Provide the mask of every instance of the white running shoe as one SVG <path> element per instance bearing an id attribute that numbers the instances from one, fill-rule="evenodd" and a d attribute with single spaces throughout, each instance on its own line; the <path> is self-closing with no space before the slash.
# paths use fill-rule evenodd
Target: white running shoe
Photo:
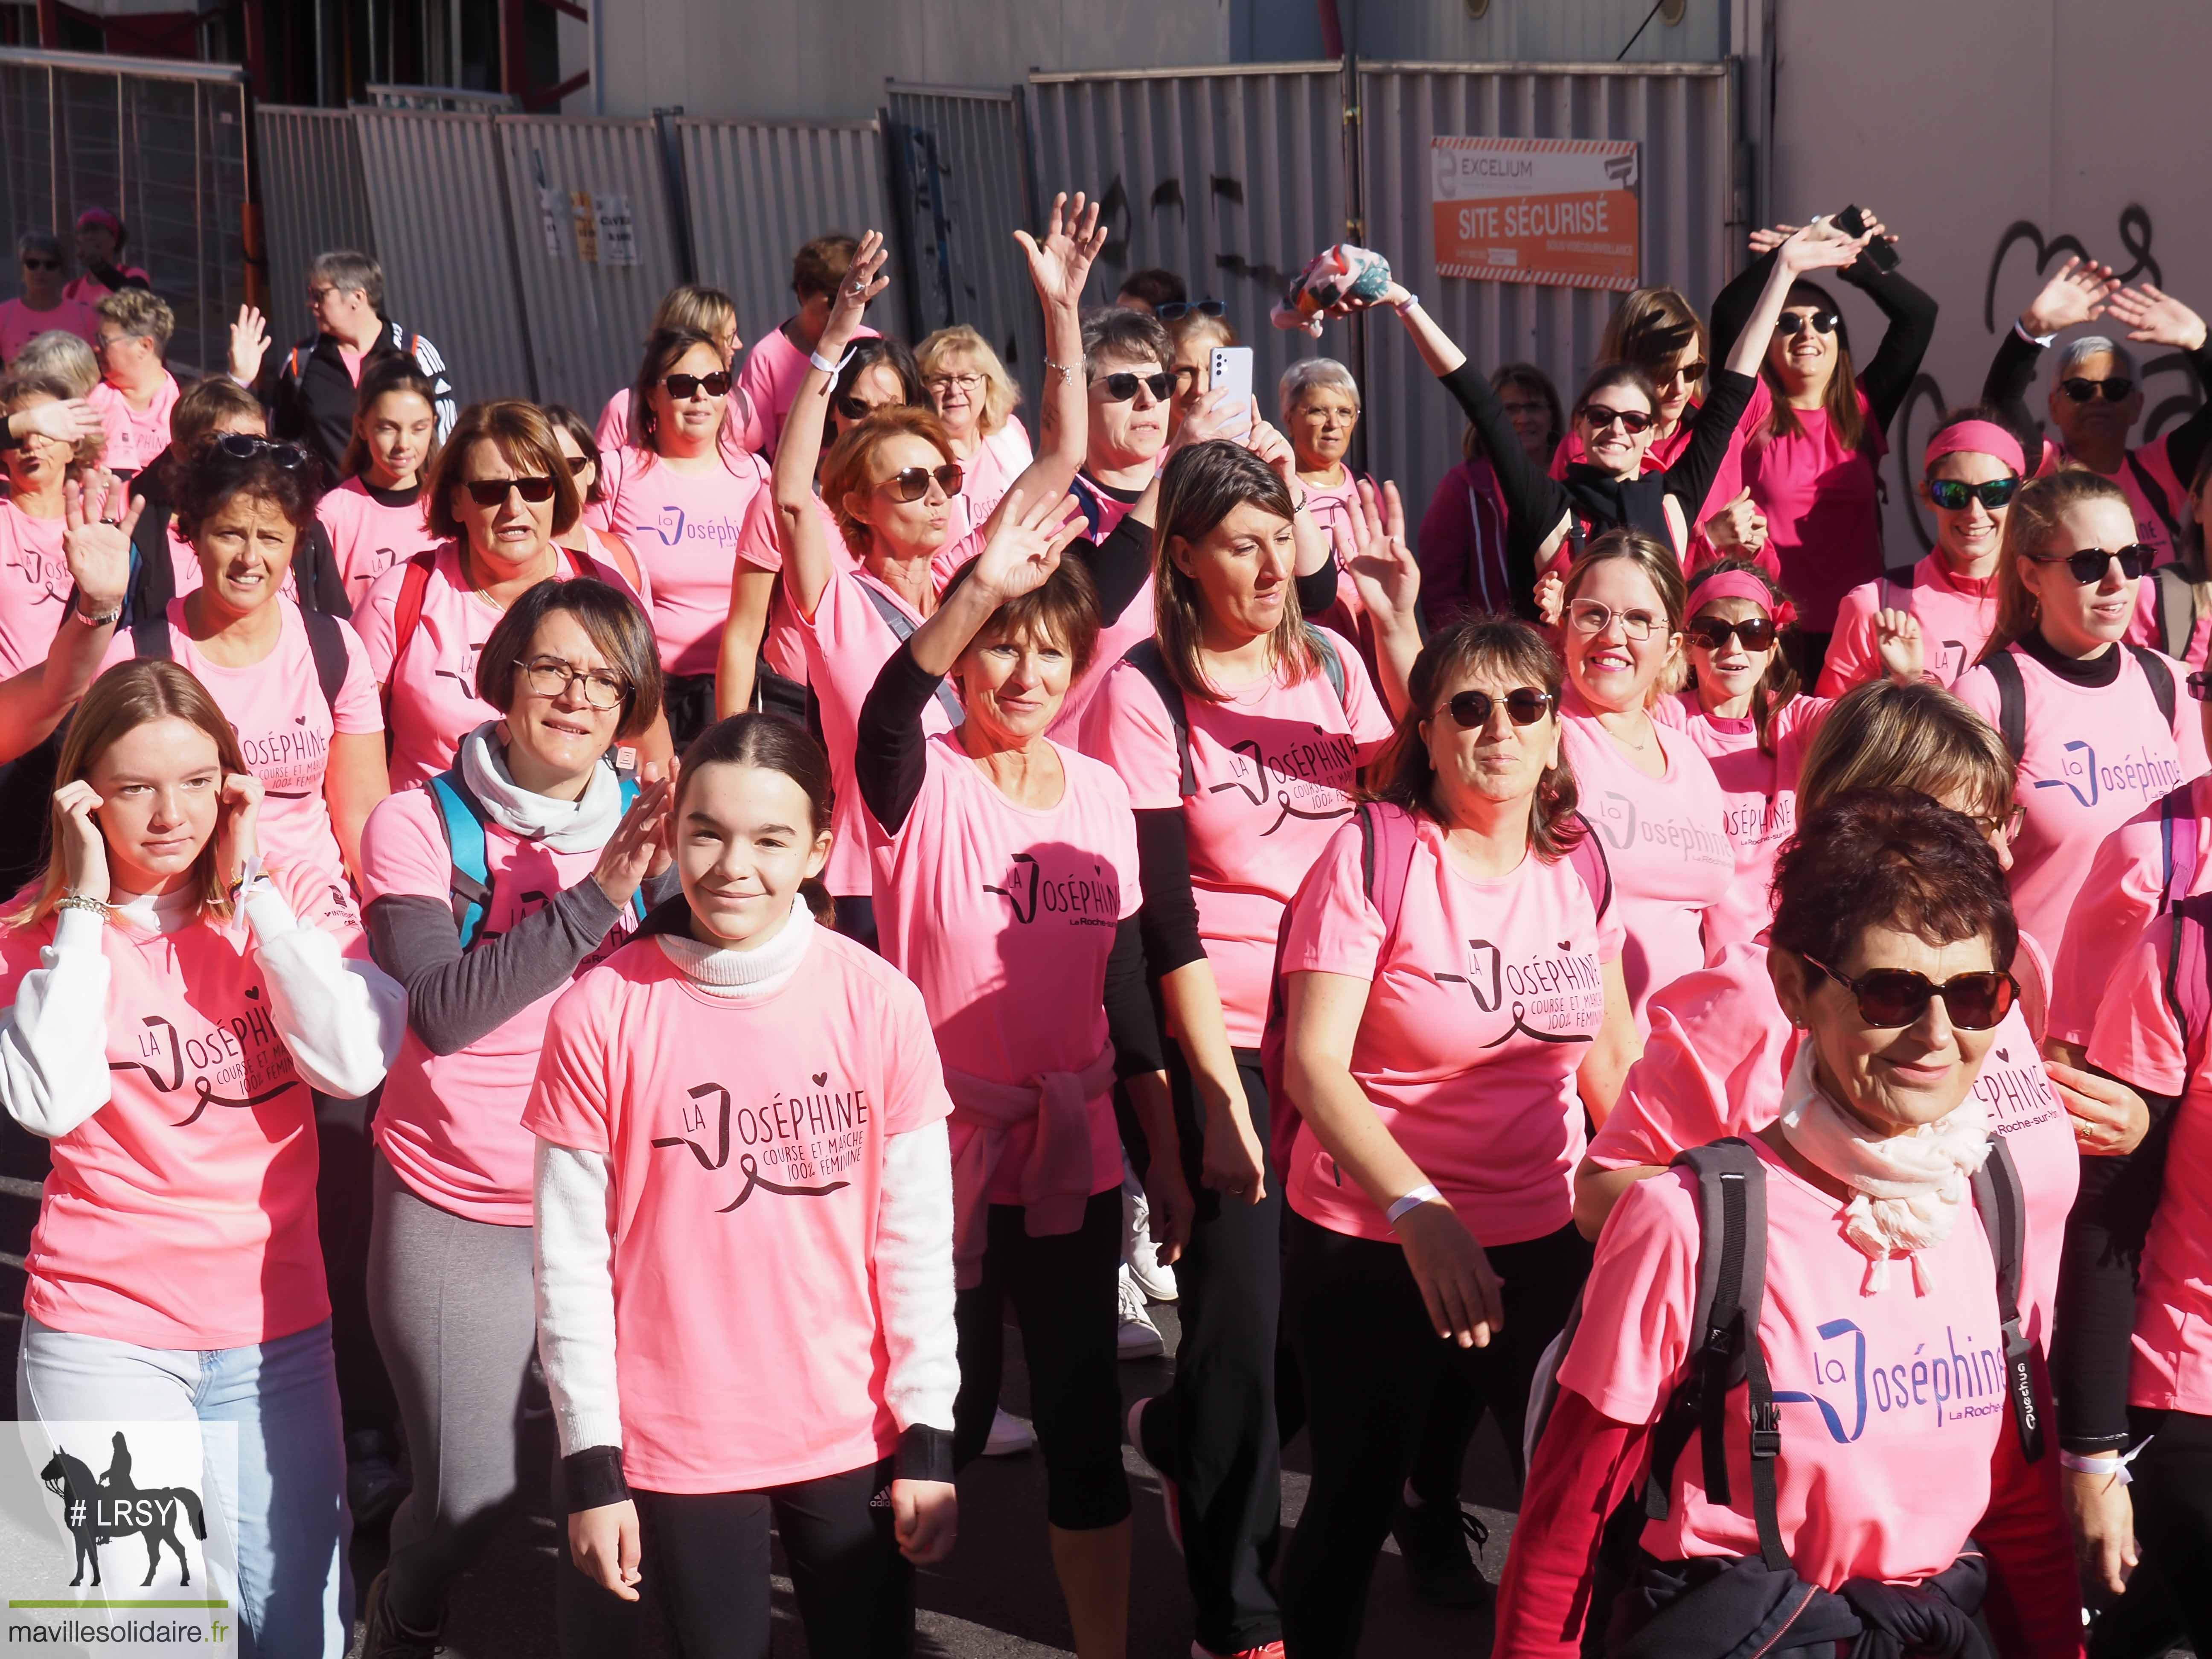
<path id="1" fill-rule="evenodd" d="M 1012 1415 L 1001 1407 L 996 1410 L 982 1453 L 984 1456 L 999 1457 L 1017 1455 L 1032 1449 L 1036 1445 L 1036 1435 L 1030 1424 Z"/>
<path id="2" fill-rule="evenodd" d="M 1123 1360 L 1146 1359 L 1160 1356 L 1164 1352 L 1164 1340 L 1147 1312 L 1144 1296 L 1129 1268 L 1125 1265 L 1119 1273 L 1119 1327 L 1117 1334 L 1117 1357 Z"/>
<path id="3" fill-rule="evenodd" d="M 1140 1185 L 1125 1170 L 1123 1204 L 1125 1226 L 1123 1260 L 1149 1302 L 1170 1303 L 1177 1299 L 1177 1288 L 1173 1267 L 1160 1261 L 1149 1231 L 1149 1206 Z"/>

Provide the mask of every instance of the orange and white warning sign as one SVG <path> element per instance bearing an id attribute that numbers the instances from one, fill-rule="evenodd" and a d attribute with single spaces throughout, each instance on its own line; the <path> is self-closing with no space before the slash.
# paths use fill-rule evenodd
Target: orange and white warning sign
<path id="1" fill-rule="evenodd" d="M 1638 286 L 1640 271 L 1639 157 L 1636 142 L 1435 136 L 1431 139 L 1433 223 L 1436 270 L 1443 276 L 1626 290 Z"/>

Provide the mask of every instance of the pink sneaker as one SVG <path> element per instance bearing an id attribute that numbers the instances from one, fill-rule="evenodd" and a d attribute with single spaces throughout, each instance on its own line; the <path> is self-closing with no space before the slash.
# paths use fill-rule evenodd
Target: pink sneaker
<path id="1" fill-rule="evenodd" d="M 1171 1475 L 1154 1463 L 1146 1452 L 1141 1432 L 1141 1419 L 1151 1399 L 1139 1399 L 1130 1407 L 1126 1421 L 1129 1442 L 1146 1467 L 1152 1469 L 1158 1481 L 1164 1506 L 1167 1534 L 1179 1554 L 1183 1548 L 1179 1511 L 1179 1487 Z M 1194 1652 L 1202 1655 L 1205 1650 L 1194 1646 Z"/>

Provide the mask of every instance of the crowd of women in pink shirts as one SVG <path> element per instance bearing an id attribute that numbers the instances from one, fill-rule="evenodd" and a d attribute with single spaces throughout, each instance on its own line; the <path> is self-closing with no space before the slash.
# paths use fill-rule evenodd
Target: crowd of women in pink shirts
<path id="1" fill-rule="evenodd" d="M 234 1425 L 237 1466 L 208 1476 L 247 1654 L 433 1654 L 454 1586 L 522 1504 L 522 1420 L 541 1401 L 556 1426 L 560 1651 L 636 1651 L 648 1595 L 687 1655 L 766 1655 L 774 1532 L 813 1653 L 911 1651 L 918 1568 L 988 1571 L 958 1549 L 958 1474 L 978 1455 L 1036 1446 L 1052 1564 L 1081 1659 L 1129 1650 L 1133 1448 L 1182 1556 L 1194 1656 L 1352 1656 L 1387 1540 L 1419 1599 L 1492 1619 L 1497 1654 L 2110 1656 L 2212 1643 L 2212 854 L 2209 405 L 2141 443 L 2135 346 L 2179 349 L 2212 385 L 2206 324 L 2187 304 L 2083 258 L 2060 264 L 2000 344 L 1983 404 L 1945 413 L 1913 467 L 1925 556 L 1885 556 L 1881 468 L 1937 316 L 1878 222 L 1773 227 L 1706 313 L 1668 288 L 1627 295 L 1571 401 L 1533 364 L 1474 365 L 1404 286 L 1330 313 L 1397 326 L 1466 419 L 1465 450 L 1415 526 L 1396 487 L 1354 472 L 1361 386 L 1333 357 L 1297 362 L 1266 409 L 1211 384 L 1225 307 L 1154 270 L 1092 309 L 1105 234 L 1080 194 L 1021 243 L 1046 345 L 1032 434 L 1005 363 L 973 328 L 908 344 L 864 321 L 889 281 L 880 235 L 818 237 L 794 259 L 795 313 L 747 348 L 726 295 L 685 286 L 659 306 L 633 381 L 596 412 L 485 399 L 441 431 L 446 381 L 413 349 L 340 351 L 357 404 L 343 455 L 268 435 L 258 316 L 241 315 L 234 373 L 179 387 L 161 361 L 172 319 L 144 283 L 66 299 L 55 239 L 24 239 L 27 306 L 0 309 L 0 750 L 27 824 L 0 836 L 15 896 L 0 936 L 0 1099 L 51 1154 L 24 1297 L 19 1416 Z M 1486 1413 L 1523 1489 L 1510 1549 L 1483 1553 L 1461 1474 Z M 1117 1362 L 1160 1344 L 1146 1300 L 1178 1302 L 1173 1384 L 1125 1411 Z M 370 261 L 331 255 L 310 282 L 335 314 L 381 293 Z M 1008 1324 L 1026 1355 L 1028 1422 L 999 1409 Z M 1835 283 L 1881 313 L 1882 337 L 1856 358 Z M 1311 1483 L 1286 1527 L 1282 1449 L 1304 1431 Z M 354 1529 L 388 1529 L 386 1565 L 352 1583 Z M 80 226 L 111 271 L 122 227 Z M 2045 428 L 2026 398 L 2054 349 Z"/>

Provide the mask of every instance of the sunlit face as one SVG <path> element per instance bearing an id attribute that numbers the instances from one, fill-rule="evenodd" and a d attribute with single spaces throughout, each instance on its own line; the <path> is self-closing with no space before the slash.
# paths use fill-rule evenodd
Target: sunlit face
<path id="1" fill-rule="evenodd" d="M 696 384 L 687 396 L 678 397 L 667 383 L 671 375 L 683 374 L 702 382 L 706 376 L 726 372 L 726 363 L 714 346 L 702 343 L 689 347 L 651 387 L 648 394 L 656 424 L 656 438 L 663 441 L 679 438 L 692 448 L 712 445 L 720 428 L 727 405 L 728 390 L 718 396 L 708 392 L 703 383 Z"/>
<path id="2" fill-rule="evenodd" d="M 201 567 L 204 593 L 227 610 L 240 613 L 253 611 L 274 601 L 281 591 L 297 544 L 299 532 L 273 500 L 242 492 L 234 495 L 204 520 L 192 543 Z"/>
<path id="3" fill-rule="evenodd" d="M 593 707 L 616 691 L 610 680 L 627 690 L 628 683 L 572 611 L 550 611 L 534 631 L 515 671 L 512 702 L 502 720 L 511 747 L 535 762 L 538 770 L 564 778 L 585 775 L 614 742 L 625 711 L 619 697 L 607 708 Z M 565 671 L 570 677 L 560 690 L 550 694 L 536 690 L 536 680 L 550 681 L 556 670 Z M 601 684 L 595 688 L 580 677 L 597 677 Z"/>
<path id="4" fill-rule="evenodd" d="M 832 398 L 831 422 L 835 436 L 840 436 L 878 409 L 898 406 L 905 402 L 905 389 L 897 373 L 889 362 L 878 360 L 862 369 L 845 392 Z"/>
<path id="5" fill-rule="evenodd" d="M 160 350 L 155 342 L 146 336 L 131 334 L 118 325 L 101 319 L 95 349 L 102 366 L 104 376 L 111 385 L 123 385 L 136 381 L 161 366 Z"/>
<path id="6" fill-rule="evenodd" d="M 355 337 L 376 322 L 375 312 L 363 289 L 337 287 L 325 279 L 311 280 L 308 289 L 309 307 L 321 332 L 342 337 Z"/>
<path id="7" fill-rule="evenodd" d="M 1670 631 L 1667 605 L 1649 576 L 1631 559 L 1614 556 L 1593 562 L 1567 602 L 1565 633 L 1567 671 L 1575 687 L 1593 707 L 1612 712 L 1644 707 L 1651 687 L 1680 648 L 1680 636 Z M 1604 606 L 1607 614 L 1593 631 L 1587 624 L 1596 617 L 1595 606 Z M 1648 627 L 1646 637 L 1635 636 Z"/>
<path id="8" fill-rule="evenodd" d="M 1824 391 L 1837 366 L 1840 323 L 1826 332 L 1812 325 L 1810 319 L 1833 315 L 1822 302 L 1794 301 L 1783 307 L 1782 319 L 1770 339 L 1765 360 L 1790 390 Z M 1794 325 L 1798 331 L 1793 337 L 1784 331 Z"/>
<path id="9" fill-rule="evenodd" d="M 943 547 L 949 535 L 952 501 L 934 473 L 947 465 L 947 457 L 926 439 L 911 434 L 899 434 L 877 443 L 870 458 L 868 488 L 846 495 L 846 509 L 870 527 L 875 552 L 903 560 L 929 556 Z M 922 496 L 902 501 L 896 481 L 900 473 L 917 468 L 930 476 Z"/>
<path id="10" fill-rule="evenodd" d="M 85 778 L 102 803 L 97 813 L 116 890 L 140 894 L 161 891 L 191 868 L 217 826 L 223 773 L 215 738 L 181 717 L 164 716 L 134 727 L 112 742 L 91 765 Z"/>
<path id="11" fill-rule="evenodd" d="M 970 353 L 946 352 L 923 376 L 924 384 L 949 434 L 962 440 L 977 431 L 983 414 L 988 382 Z"/>
<path id="12" fill-rule="evenodd" d="M 1963 571 L 1986 568 L 2001 547 L 2003 526 L 2011 505 L 1991 509 L 1972 495 L 1963 508 L 1946 509 L 1936 504 L 1924 479 L 1918 491 L 1935 520 L 1937 542 L 1952 568 Z M 1978 452 L 1960 451 L 1941 456 L 1928 470 L 1927 479 L 1980 484 L 2017 477 L 2009 465 L 1993 456 Z"/>
<path id="13" fill-rule="evenodd" d="M 1291 522 L 1255 501 L 1239 502 L 1211 532 L 1194 544 L 1178 537 L 1170 545 L 1170 558 L 1197 586 L 1201 616 L 1209 625 L 1234 640 L 1250 640 L 1277 628 L 1292 596 L 1296 541 Z"/>
<path id="14" fill-rule="evenodd" d="M 473 482 L 507 481 L 537 475 L 533 466 L 517 466 L 489 439 L 480 439 L 472 444 L 459 469 L 449 506 L 457 521 L 464 529 L 472 552 L 499 568 L 519 569 L 537 560 L 552 540 L 556 497 L 550 495 L 542 501 L 525 501 L 520 490 L 510 488 L 491 506 L 480 506 L 465 485 Z"/>
<path id="15" fill-rule="evenodd" d="M 1465 815 L 1455 804 L 1478 800 L 1501 805 L 1532 799 L 1546 770 L 1559 764 L 1560 743 L 1556 708 L 1528 726 L 1517 725 L 1510 719 L 1504 698 L 1524 686 L 1540 691 L 1547 688 L 1486 665 L 1478 665 L 1440 690 L 1436 707 L 1419 727 L 1433 769 L 1432 802 L 1447 822 L 1459 823 Z M 1452 698 L 1470 690 L 1487 695 L 1492 702 L 1488 720 L 1473 727 L 1462 726 L 1451 711 Z"/>
<path id="16" fill-rule="evenodd" d="M 1652 404 L 1639 387 L 1631 384 L 1618 384 L 1593 390 L 1575 418 L 1589 464 L 1624 479 L 1639 473 L 1655 428 L 1647 423 L 1641 432 L 1632 433 L 1620 416 L 1652 416 Z"/>
<path id="17" fill-rule="evenodd" d="M 587 498 L 598 478 L 598 461 L 594 453 L 584 448 L 565 426 L 556 424 L 555 429 L 556 441 L 563 456 L 571 465 L 571 471 L 580 499 Z"/>
<path id="18" fill-rule="evenodd" d="M 74 445 L 36 433 L 25 434 L 15 447 L 0 451 L 0 461 L 15 493 L 37 495 L 60 486 L 74 456 Z M 8 413 L 21 412 L 57 400 L 42 392 L 25 392 L 9 400 Z"/>
<path id="19" fill-rule="evenodd" d="M 1155 397 L 1146 379 L 1170 368 L 1147 353 L 1135 356 L 1107 356 L 1090 370 L 1090 403 L 1089 464 L 1094 470 L 1133 467 L 1157 456 L 1168 441 L 1170 406 Z M 1139 377 L 1133 398 L 1115 402 L 1109 396 L 1108 377 L 1126 372 Z M 1210 374 L 1205 387 L 1210 390 Z"/>
<path id="20" fill-rule="evenodd" d="M 1779 641 L 1755 653 L 1745 646 L 1739 634 L 1730 632 L 1724 645 L 1717 649 L 1705 643 L 1693 628 L 1685 631 L 1685 643 L 1697 676 L 1699 690 L 1708 705 L 1748 696 L 1764 678 L 1779 649 Z M 1765 608 L 1747 599 L 1728 597 L 1711 601 L 1698 607 L 1695 617 L 1734 623 L 1771 615 Z"/>
<path id="21" fill-rule="evenodd" d="M 412 483 L 425 459 L 436 429 L 435 411 L 420 392 L 403 391 L 383 393 L 359 418 L 374 482 L 381 489 L 398 489 Z"/>
<path id="22" fill-rule="evenodd" d="M 1060 713 L 1073 674 L 1073 658 L 1065 641 L 1031 631 L 981 635 L 963 654 L 954 670 L 968 718 L 978 723 L 979 733 L 999 744 L 1018 744 L 1042 734 Z"/>
<path id="23" fill-rule="evenodd" d="M 2098 580 L 2078 583 L 2066 562 L 2051 562 L 2077 551 L 2099 549 L 2112 553 L 2138 540 L 2133 514 L 2124 502 L 2107 500 L 2078 503 L 2063 511 L 2039 558 L 2022 557 L 2019 577 L 2036 598 L 2041 632 L 2051 646 L 2065 655 L 2081 657 L 2096 653 L 2124 635 L 2136 608 L 2138 582 L 2124 578 L 2116 560 L 2107 559 Z"/>
<path id="24" fill-rule="evenodd" d="M 707 942 L 741 950 L 760 943 L 781 926 L 803 880 L 822 872 L 832 839 L 828 824 L 816 825 L 809 797 L 790 776 L 780 771 L 738 763 L 718 763 L 685 773 L 674 835 L 679 879 L 692 915 L 694 935 Z"/>
<path id="25" fill-rule="evenodd" d="M 2069 451 L 2123 441 L 2142 415 L 2144 397 L 2139 381 L 2118 404 L 2109 401 L 2100 391 L 2090 399 L 2076 402 L 2064 388 L 2066 381 L 2076 380 L 2103 380 L 2113 378 L 2133 378 L 2112 354 L 2101 352 L 2085 356 L 2063 375 L 2055 374 L 2048 398 L 2049 411 Z"/>
<path id="26" fill-rule="evenodd" d="M 1296 453 L 1299 469 L 1308 472 L 1328 471 L 1341 464 L 1348 451 L 1361 413 L 1358 403 L 1351 393 L 1332 387 L 1311 387 L 1303 393 L 1297 404 L 1289 412 L 1287 434 Z"/>

